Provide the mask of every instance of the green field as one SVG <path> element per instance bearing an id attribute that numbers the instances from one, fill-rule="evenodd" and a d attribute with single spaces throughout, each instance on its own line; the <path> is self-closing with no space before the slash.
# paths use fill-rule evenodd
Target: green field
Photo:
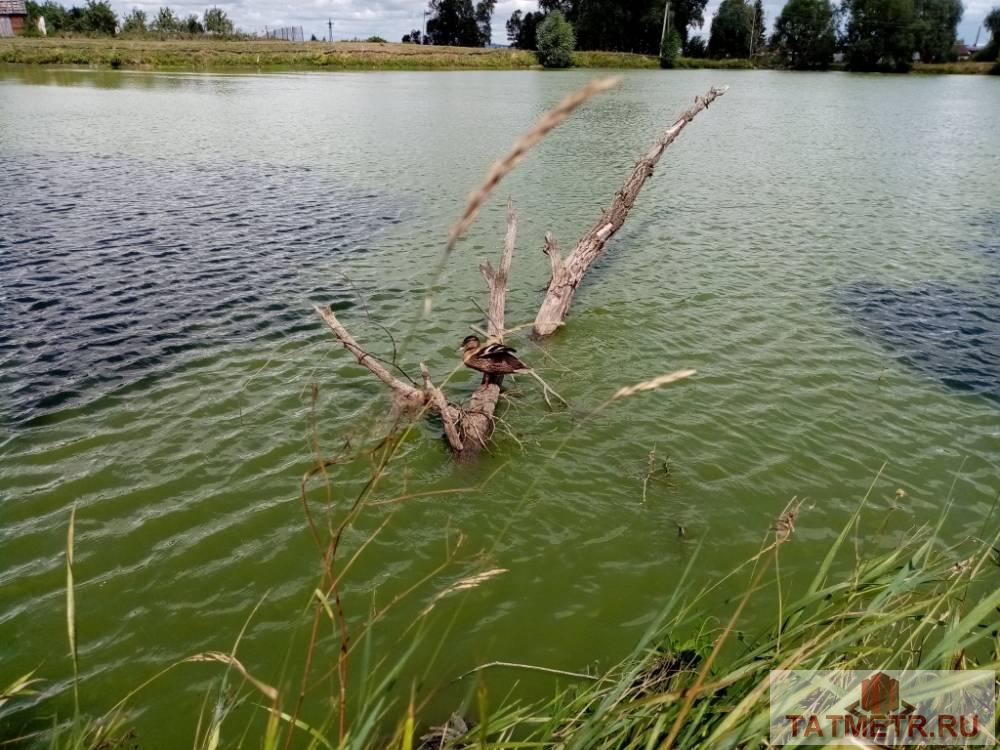
<path id="1" fill-rule="evenodd" d="M 396 43 L 328 42 L 292 43 L 272 40 L 230 41 L 203 39 L 176 39 L 170 40 L 90 38 L 17 38 L 0 40 L 0 62 L 39 65 L 86 65 L 143 69 L 210 69 L 215 68 L 316 69 L 525 69 L 539 66 L 534 53 L 522 50 L 409 45 Z M 603 52 L 580 52 L 575 54 L 575 64 L 584 67 L 640 68 L 657 67 L 659 61 L 653 56 Z"/>
<path id="2" fill-rule="evenodd" d="M 160 40 L 98 37 L 50 37 L 46 38 L 0 38 L 0 63 L 36 65 L 68 65 L 153 70 L 194 70 L 225 69 L 310 70 L 314 69 L 369 70 L 491 69 L 500 70 L 540 68 L 534 52 L 508 48 L 474 48 L 362 42 L 317 42 L 295 43 L 271 40 L 236 41 L 201 38 Z M 656 56 L 620 52 L 578 51 L 572 56 L 575 67 L 624 69 L 658 68 L 659 62 Z M 954 63 L 914 65 L 913 72 L 928 73 L 986 74 L 990 72 L 991 63 L 960 62 Z M 681 57 L 675 63 L 676 68 L 750 69 L 754 66 L 746 59 L 695 59 Z"/>

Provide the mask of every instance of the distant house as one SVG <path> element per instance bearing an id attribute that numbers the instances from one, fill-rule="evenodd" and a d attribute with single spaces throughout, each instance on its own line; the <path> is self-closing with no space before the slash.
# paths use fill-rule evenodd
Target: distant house
<path id="1" fill-rule="evenodd" d="M 960 61 L 964 61 L 969 59 L 973 53 L 969 46 L 966 45 L 963 40 L 958 40 L 953 47 L 951 51 L 953 57 Z"/>
<path id="2" fill-rule="evenodd" d="M 0 37 L 8 37 L 23 33 L 26 24 L 27 16 L 27 12 L 24 0 L 0 0 Z"/>

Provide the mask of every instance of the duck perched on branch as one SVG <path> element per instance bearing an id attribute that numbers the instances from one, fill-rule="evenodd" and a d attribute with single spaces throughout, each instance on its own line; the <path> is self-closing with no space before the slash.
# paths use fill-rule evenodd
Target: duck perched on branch
<path id="1" fill-rule="evenodd" d="M 516 350 L 500 343 L 488 343 L 484 346 L 477 336 L 471 335 L 464 339 L 459 349 L 462 353 L 464 363 L 467 367 L 484 373 L 483 382 L 499 383 L 502 376 L 522 373 L 530 375 L 542 385 L 544 398 L 551 408 L 550 393 L 564 404 L 568 403 L 546 383 L 533 369 L 529 367 L 515 355 Z"/>
<path id="2" fill-rule="evenodd" d="M 515 355 L 516 350 L 500 343 L 488 343 L 484 346 L 476 335 L 470 335 L 463 340 L 460 350 L 463 356 L 463 363 L 470 368 L 491 375 L 510 375 L 519 372 L 528 372 L 532 370 Z"/>

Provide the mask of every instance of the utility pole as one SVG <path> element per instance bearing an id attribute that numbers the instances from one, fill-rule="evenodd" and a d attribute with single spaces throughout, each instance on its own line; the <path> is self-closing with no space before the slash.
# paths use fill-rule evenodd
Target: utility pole
<path id="1" fill-rule="evenodd" d="M 423 28 L 422 37 L 421 41 L 423 42 L 423 39 L 426 38 L 426 31 L 427 17 L 428 13 L 427 9 L 423 9 Z"/>
<path id="2" fill-rule="evenodd" d="M 333 24 L 332 19 L 328 19 L 328 41 L 332 43 L 332 30 Z"/>
<path id="3" fill-rule="evenodd" d="M 749 47 L 749 57 L 752 63 L 753 55 L 753 49 L 755 36 L 756 10 L 756 6 L 751 6 L 752 18 L 751 33 Z"/>
<path id="4" fill-rule="evenodd" d="M 663 23 L 661 34 L 661 40 L 660 49 L 662 52 L 664 41 L 669 31 L 669 22 L 670 0 L 666 0 L 665 5 Z"/>

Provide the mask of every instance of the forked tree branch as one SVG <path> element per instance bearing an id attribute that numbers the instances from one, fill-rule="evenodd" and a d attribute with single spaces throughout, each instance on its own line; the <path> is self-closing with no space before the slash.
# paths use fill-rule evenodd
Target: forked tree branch
<path id="1" fill-rule="evenodd" d="M 550 235 L 546 235 L 545 253 L 551 258 L 552 274 L 545 297 L 537 313 L 533 328 L 534 336 L 541 337 L 551 335 L 565 321 L 576 290 L 590 266 L 603 252 L 607 243 L 622 226 L 645 182 L 651 176 L 663 152 L 680 134 L 686 126 L 700 112 L 726 92 L 725 88 L 711 88 L 705 97 L 696 97 L 695 102 L 653 145 L 639 161 L 613 200 L 611 207 L 591 229 L 580 240 L 572 252 L 565 259 L 561 259 L 558 249 Z"/>

